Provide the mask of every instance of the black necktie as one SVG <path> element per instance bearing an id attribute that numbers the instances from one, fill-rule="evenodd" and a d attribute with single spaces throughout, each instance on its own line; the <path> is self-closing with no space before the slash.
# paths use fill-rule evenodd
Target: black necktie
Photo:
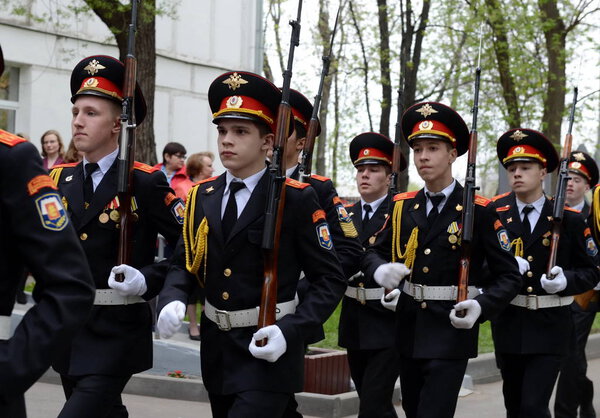
<path id="1" fill-rule="evenodd" d="M 436 194 L 428 193 L 427 195 L 431 202 L 433 206 L 429 213 L 427 217 L 428 223 L 430 226 L 434 223 L 436 219 L 439 214 L 438 207 L 441 202 L 445 197 L 444 193 Z"/>
<path id="2" fill-rule="evenodd" d="M 94 192 L 92 176 L 92 173 L 96 171 L 99 167 L 97 163 L 86 163 L 85 166 L 84 192 L 85 208 L 87 209 L 92 199 Z"/>
<path id="3" fill-rule="evenodd" d="M 222 224 L 223 236 L 226 240 L 228 238 L 237 220 L 237 205 L 235 195 L 238 191 L 246 187 L 244 183 L 240 181 L 234 180 L 230 182 L 229 189 L 230 192 L 225 211 L 222 220 Z"/>
<path id="4" fill-rule="evenodd" d="M 370 219 L 369 214 L 371 213 L 372 209 L 372 208 L 369 204 L 365 204 L 363 207 L 364 215 L 362 220 L 363 230 L 368 224 Z"/>
<path id="5" fill-rule="evenodd" d="M 531 225 L 528 216 L 531 211 L 535 208 L 531 205 L 526 205 L 522 210 L 523 216 L 524 214 L 522 224 L 523 224 L 524 234 L 526 238 L 529 238 L 531 234 Z"/>

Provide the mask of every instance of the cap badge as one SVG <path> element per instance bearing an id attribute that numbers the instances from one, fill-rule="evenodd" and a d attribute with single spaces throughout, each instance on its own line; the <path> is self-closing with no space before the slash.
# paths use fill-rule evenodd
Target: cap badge
<path id="1" fill-rule="evenodd" d="M 106 67 L 101 64 L 100 63 L 100 62 L 95 59 L 91 61 L 90 61 L 86 67 L 84 67 L 84 71 L 86 71 L 92 76 L 99 72 L 99 70 L 105 69 Z"/>
<path id="2" fill-rule="evenodd" d="M 227 108 L 240 108 L 243 102 L 243 99 L 239 96 L 230 96 L 226 103 Z"/>
<path id="3" fill-rule="evenodd" d="M 92 78 L 87 79 L 84 84 L 84 86 L 88 88 L 92 88 L 96 87 L 99 83 L 97 79 L 92 77 Z"/>
<path id="4" fill-rule="evenodd" d="M 430 121 L 424 121 L 419 124 L 419 129 L 422 130 L 429 130 L 433 128 L 433 123 Z"/>
<path id="5" fill-rule="evenodd" d="M 512 138 L 516 141 L 519 141 L 528 136 L 521 131 L 520 130 L 516 130 L 511 136 L 510 134 L 510 138 Z"/>
<path id="6" fill-rule="evenodd" d="M 570 166 L 572 168 L 576 169 L 580 169 L 581 167 L 581 163 L 577 162 L 573 162 Z"/>
<path id="7" fill-rule="evenodd" d="M 517 154 L 524 153 L 524 148 L 519 146 L 520 147 L 516 147 L 513 151 L 513 154 Z"/>
<path id="8" fill-rule="evenodd" d="M 228 79 L 224 80 L 223 83 L 229 86 L 230 89 L 234 91 L 240 87 L 241 85 L 246 84 L 249 82 L 245 80 L 236 72 L 234 72 L 234 73 L 230 75 Z"/>
<path id="9" fill-rule="evenodd" d="M 420 108 L 416 110 L 416 112 L 421 114 L 423 116 L 422 117 L 426 118 L 432 114 L 437 113 L 438 113 L 438 111 L 434 109 L 431 105 L 427 103 Z"/>
<path id="10" fill-rule="evenodd" d="M 574 153 L 572 156 L 575 160 L 580 161 L 584 161 L 586 159 L 582 152 L 578 152 L 580 153 Z"/>
<path id="11" fill-rule="evenodd" d="M 363 151 L 363 155 L 365 156 L 369 155 L 370 152 L 369 149 L 364 149 Z"/>

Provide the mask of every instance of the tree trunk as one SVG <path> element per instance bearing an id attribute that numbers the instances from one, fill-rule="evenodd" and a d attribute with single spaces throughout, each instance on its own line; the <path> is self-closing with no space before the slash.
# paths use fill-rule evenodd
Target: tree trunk
<path id="1" fill-rule="evenodd" d="M 389 137 L 389 131 L 390 119 L 392 96 L 390 62 L 391 60 L 390 55 L 389 36 L 387 0 L 377 0 L 380 41 L 379 53 L 380 61 L 381 86 L 382 90 L 381 111 L 379 133 Z"/>
<path id="2" fill-rule="evenodd" d="M 363 75 L 365 102 L 366 110 L 368 118 L 369 123 L 370 131 L 373 131 L 373 126 L 369 100 L 369 91 L 368 87 L 369 77 L 369 69 L 367 56 L 366 49 L 359 23 L 353 4 L 353 0 L 349 0 L 349 7 L 352 19 L 353 24 L 355 28 L 360 44 L 363 62 Z"/>

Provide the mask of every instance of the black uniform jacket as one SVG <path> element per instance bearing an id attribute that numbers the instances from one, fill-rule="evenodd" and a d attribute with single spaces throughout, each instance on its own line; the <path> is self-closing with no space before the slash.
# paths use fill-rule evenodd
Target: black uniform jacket
<path id="1" fill-rule="evenodd" d="M 499 352 L 518 354 L 532 354 L 536 353 L 557 354 L 565 353 L 569 345 L 572 328 L 571 314 L 569 306 L 531 310 L 525 308 L 509 305 L 501 315 L 492 322 L 495 350 Z M 549 219 L 552 215 L 553 203 L 547 198 L 543 208 L 542 213 L 529 239 L 523 238 L 523 228 L 513 192 L 497 198 L 492 204 L 506 228 L 510 241 L 520 237 L 523 239 L 523 258 L 529 261 L 530 271 L 522 275 L 519 293 L 523 295 L 547 295 L 540 283 L 540 277 L 546 272 L 549 253 L 549 247 L 552 224 Z M 600 281 L 593 257 L 597 251 L 583 218 L 579 213 L 565 209 L 556 264 L 562 268 L 567 279 L 567 288 L 557 294 L 561 296 L 574 295 L 592 288 Z"/>
<path id="2" fill-rule="evenodd" d="M 0 129 L 0 315 L 7 316 L 11 315 L 22 271 L 26 266 L 36 279 L 36 305 L 30 308 L 10 339 L 6 341 L 0 341 L 0 416 L 6 416 L 3 412 L 3 406 L 20 396 L 46 371 L 59 346 L 69 340 L 83 324 L 90 310 L 94 294 L 92 278 L 81 247 L 60 200 L 56 187 L 44 169 L 38 152 L 33 145 Z"/>
<path id="3" fill-rule="evenodd" d="M 73 341 L 70 348 L 52 365 L 59 373 L 71 375 L 101 374 L 114 375 L 130 375 L 152 367 L 152 320 L 150 307 L 146 302 L 126 305 L 95 305 L 85 326 Z M 82 163 L 63 166 L 58 174 L 57 183 L 66 203 L 69 216 L 78 233 L 98 289 L 107 289 L 111 267 L 116 266 L 119 233 L 118 218 L 113 218 L 117 185 L 117 159 L 96 188 L 88 210 L 83 209 L 83 172 Z M 132 266 L 138 268 L 145 275 L 148 291 L 144 296 L 147 300 L 155 296 L 162 286 L 169 262 L 153 263 L 157 246 L 157 233 L 161 233 L 169 243 L 176 243 L 181 233 L 181 224 L 184 207 L 180 199 L 175 197 L 163 173 L 144 164 L 136 163 L 133 178 L 135 213 L 138 219 L 133 223 Z"/>
<path id="4" fill-rule="evenodd" d="M 235 328 L 224 332 L 203 314 L 201 320 L 201 360 L 203 379 L 209 393 L 228 394 L 249 390 L 260 390 L 280 392 L 293 392 L 302 390 L 304 345 L 306 337 L 329 317 L 344 293 L 346 283 L 328 232 L 325 214 L 318 204 L 316 194 L 310 186 L 287 179 L 285 206 L 279 246 L 277 303 L 294 300 L 301 271 L 305 272 L 310 285 L 295 313 L 276 321 L 287 341 L 287 351 L 274 364 L 254 358 L 247 349 L 256 327 Z M 269 176 L 268 171 L 259 181 L 227 240 L 223 237 L 221 227 L 221 203 L 226 184 L 224 175 L 199 183 L 194 205 L 188 201 L 186 217 L 193 208 L 193 231 L 195 231 L 205 217 L 208 224 L 207 249 L 207 262 L 199 267 L 198 274 L 204 282 L 204 291 L 207 301 L 218 309 L 230 311 L 254 308 L 260 304 L 264 273 L 263 252 L 261 248 Z M 159 301 L 159 310 L 174 299 L 185 303 L 197 279 L 185 269 L 184 243 L 180 240 Z"/>
<path id="5" fill-rule="evenodd" d="M 395 313 L 383 307 L 379 300 L 368 300 L 364 305 L 356 299 L 345 296 L 343 300 L 339 326 L 339 345 L 349 349 L 379 349 L 392 347 L 395 340 L 394 329 Z M 348 209 L 359 232 L 360 241 L 365 249 L 370 245 L 369 241 L 375 239 L 375 235 L 384 225 L 387 215 L 390 198 L 388 197 L 381 204 L 371 217 L 365 229 L 362 222 L 363 214 L 360 200 Z M 355 278 L 348 284 L 353 287 L 376 288 L 380 287 L 374 280 L 372 276 L 361 275 Z"/>
<path id="6" fill-rule="evenodd" d="M 418 243 L 415 260 L 409 280 L 416 284 L 436 286 L 450 286 L 457 285 L 460 253 L 456 229 L 461 225 L 463 187 L 457 182 L 455 188 L 432 226 L 427 225 L 426 198 L 423 190 L 395 195 L 395 207 L 403 201 L 401 222 L 400 241 L 403 251 L 414 227 L 418 227 Z M 478 323 L 470 330 L 453 328 L 448 316 L 456 301 L 433 301 L 419 302 L 403 292 L 398 303 L 396 312 L 397 324 L 397 337 L 402 356 L 418 358 L 463 359 L 477 357 Z M 507 246 L 503 246 L 501 240 L 503 228 L 494 212 L 487 208 L 489 200 L 479 197 L 476 201 L 469 284 L 482 289 L 482 293 L 475 297 L 482 309 L 480 323 L 497 315 L 517 293 L 520 286 L 520 278 L 517 264 Z M 390 218 L 374 245 L 368 250 L 364 260 L 364 275 L 372 276 L 379 265 L 391 261 L 393 223 Z M 485 259 L 493 274 L 489 280 L 485 280 L 481 270 Z"/>

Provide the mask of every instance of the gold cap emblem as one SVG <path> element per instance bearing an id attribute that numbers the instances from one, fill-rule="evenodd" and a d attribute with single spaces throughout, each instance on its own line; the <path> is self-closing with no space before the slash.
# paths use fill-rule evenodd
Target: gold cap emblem
<path id="1" fill-rule="evenodd" d="M 99 63 L 100 62 L 95 59 L 91 61 L 90 61 L 86 67 L 84 67 L 84 70 L 88 72 L 88 74 L 92 75 L 92 76 L 99 72 L 99 70 L 105 69 L 107 67 L 105 67 Z"/>
<path id="2" fill-rule="evenodd" d="M 513 134 L 510 135 L 510 138 L 512 138 L 516 141 L 519 141 L 528 136 L 521 131 L 520 130 L 516 130 Z"/>
<path id="3" fill-rule="evenodd" d="M 240 87 L 241 85 L 246 84 L 249 82 L 245 80 L 236 72 L 234 72 L 234 73 L 230 75 L 228 79 L 224 80 L 223 83 L 229 86 L 230 89 L 234 91 Z"/>
<path id="4" fill-rule="evenodd" d="M 416 110 L 416 112 L 421 114 L 423 116 L 422 117 L 426 118 L 432 114 L 437 113 L 439 112 L 433 108 L 429 103 L 427 103 L 420 108 Z"/>
<path id="5" fill-rule="evenodd" d="M 524 153 L 524 148 L 519 146 L 520 147 L 516 147 L 513 151 L 513 154 L 517 154 Z"/>
<path id="6" fill-rule="evenodd" d="M 363 153 L 364 156 L 369 155 L 370 152 L 369 149 L 365 149 L 364 148 Z"/>
<path id="7" fill-rule="evenodd" d="M 99 83 L 97 79 L 92 77 L 92 78 L 87 79 L 84 84 L 85 87 L 90 88 L 96 87 Z"/>
<path id="8" fill-rule="evenodd" d="M 575 160 L 580 161 L 584 161 L 586 159 L 582 152 L 577 152 L 579 153 L 574 153 L 572 156 Z"/>
<path id="9" fill-rule="evenodd" d="M 422 130 L 428 130 L 432 129 L 433 125 L 434 124 L 430 121 L 424 121 L 419 124 L 419 129 Z"/>
<path id="10" fill-rule="evenodd" d="M 226 103 L 227 108 L 240 108 L 243 102 L 243 99 L 239 96 L 230 96 Z"/>
<path id="11" fill-rule="evenodd" d="M 576 169 L 580 169 L 582 165 L 580 165 L 582 164 L 578 162 L 574 162 L 572 163 L 571 163 L 570 167 Z"/>

